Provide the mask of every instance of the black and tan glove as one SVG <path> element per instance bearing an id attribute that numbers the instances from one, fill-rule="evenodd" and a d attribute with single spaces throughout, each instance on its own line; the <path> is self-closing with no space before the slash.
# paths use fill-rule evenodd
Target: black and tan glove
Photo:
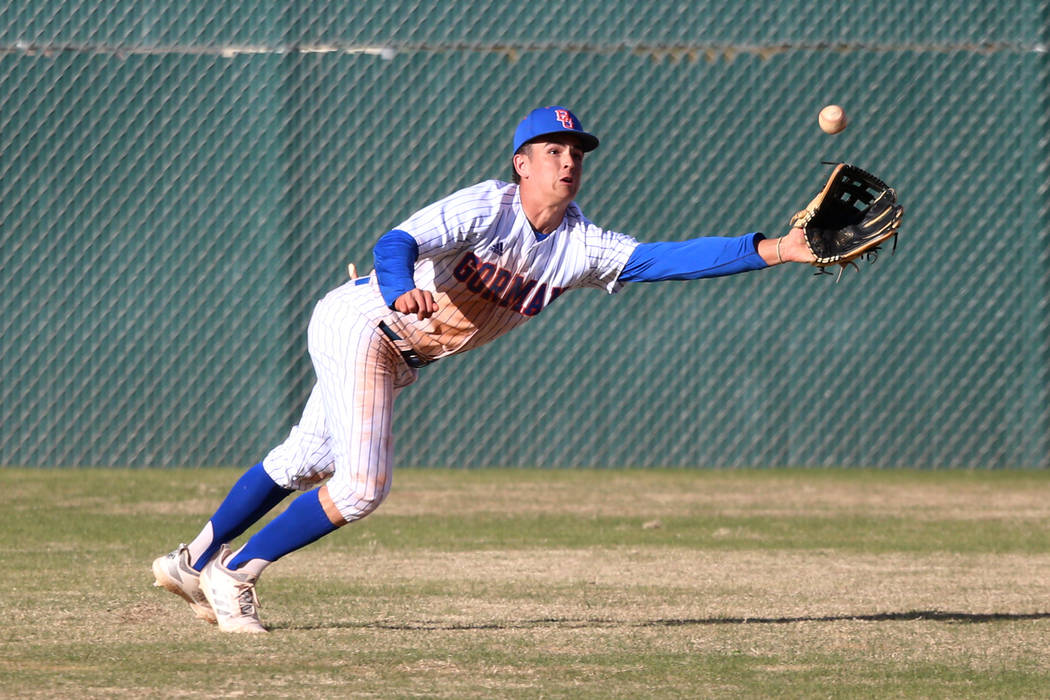
<path id="1" fill-rule="evenodd" d="M 808 246 L 817 259 L 811 263 L 824 273 L 827 266 L 837 264 L 844 268 L 863 255 L 873 262 L 876 258 L 879 246 L 893 238 L 894 250 L 904 208 L 897 203 L 895 191 L 880 179 L 865 171 L 850 164 L 838 163 L 820 192 L 807 206 L 792 217 L 790 226 L 804 229 Z"/>

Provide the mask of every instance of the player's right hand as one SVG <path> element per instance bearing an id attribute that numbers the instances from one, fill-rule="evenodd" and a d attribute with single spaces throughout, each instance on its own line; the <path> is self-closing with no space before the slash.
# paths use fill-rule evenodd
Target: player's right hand
<path id="1" fill-rule="evenodd" d="M 428 318 L 438 311 L 438 307 L 431 292 L 416 288 L 404 293 L 395 300 L 394 307 L 398 312 L 405 314 L 416 314 L 418 319 L 422 320 Z"/>

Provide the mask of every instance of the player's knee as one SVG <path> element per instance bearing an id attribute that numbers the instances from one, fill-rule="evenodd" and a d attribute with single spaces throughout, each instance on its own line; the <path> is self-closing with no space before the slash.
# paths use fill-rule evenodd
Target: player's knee
<path id="1" fill-rule="evenodd" d="M 389 484 L 385 479 L 382 483 L 372 482 L 356 484 L 344 489 L 334 488 L 333 484 L 329 483 L 329 492 L 336 508 L 348 523 L 365 517 L 376 510 L 385 499 L 389 491 Z"/>

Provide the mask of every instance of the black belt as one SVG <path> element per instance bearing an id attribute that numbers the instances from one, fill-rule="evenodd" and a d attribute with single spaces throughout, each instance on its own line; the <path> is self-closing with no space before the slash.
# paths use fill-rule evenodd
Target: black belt
<path id="1" fill-rule="evenodd" d="M 417 354 L 413 348 L 390 328 L 384 321 L 379 321 L 378 327 L 393 343 L 402 356 L 404 360 L 409 367 L 417 369 L 431 364 L 433 360 L 426 359 Z"/>

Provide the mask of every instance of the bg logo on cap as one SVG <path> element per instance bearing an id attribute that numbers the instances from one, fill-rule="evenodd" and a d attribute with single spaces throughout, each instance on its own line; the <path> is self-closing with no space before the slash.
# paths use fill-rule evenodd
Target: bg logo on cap
<path id="1" fill-rule="evenodd" d="M 579 128 L 574 121 L 573 116 L 569 111 L 562 109 L 557 109 L 554 113 L 556 118 L 562 125 L 565 129 L 576 130 Z"/>

